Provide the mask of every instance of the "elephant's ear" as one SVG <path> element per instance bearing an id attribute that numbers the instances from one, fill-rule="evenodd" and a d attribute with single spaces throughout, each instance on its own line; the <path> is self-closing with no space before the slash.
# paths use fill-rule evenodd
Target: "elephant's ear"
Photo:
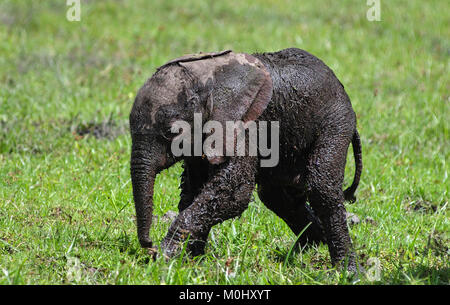
<path id="1" fill-rule="evenodd" d="M 257 120 L 266 108 L 272 97 L 272 80 L 269 73 L 261 62 L 256 58 L 248 54 L 240 53 L 227 52 L 217 56 L 182 62 L 178 63 L 185 67 L 197 78 L 199 85 L 210 92 L 208 107 L 209 113 L 208 120 L 212 120 L 220 122 L 225 130 L 225 122 L 230 121 L 242 121 L 245 123 L 253 120 Z M 223 161 L 223 158 L 216 158 L 211 163 L 219 163 Z"/>

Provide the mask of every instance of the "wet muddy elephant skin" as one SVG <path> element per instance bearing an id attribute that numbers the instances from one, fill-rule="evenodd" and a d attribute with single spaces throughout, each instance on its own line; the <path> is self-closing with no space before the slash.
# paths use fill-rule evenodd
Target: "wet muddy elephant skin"
<path id="1" fill-rule="evenodd" d="M 299 240 L 300 244 L 327 242 L 333 265 L 338 265 L 346 261 L 350 270 L 356 269 L 354 253 L 346 222 L 344 200 L 355 200 L 354 193 L 358 185 L 362 168 L 360 139 L 356 127 L 356 117 L 344 88 L 331 70 L 320 60 L 303 50 L 292 48 L 273 53 L 243 54 L 230 51 L 189 55 L 175 59 L 160 67 L 138 92 L 130 116 L 130 125 L 132 141 L 131 164 L 131 174 L 137 221 L 138 238 L 142 247 L 152 247 L 149 232 L 152 218 L 154 181 L 157 174 L 180 160 L 184 161 L 178 215 L 161 244 L 161 252 L 170 258 L 180 251 L 182 243 L 188 239 L 187 250 L 194 255 L 203 253 L 208 234 L 212 226 L 241 214 L 247 207 L 254 189 L 258 184 L 258 193 L 262 202 L 288 224 L 294 234 L 298 234 L 309 224 Z M 213 120 L 221 122 L 241 120 L 245 122 L 252 120 L 279 122 L 279 163 L 274 167 L 260 167 L 259 156 L 213 158 L 191 157 L 174 157 L 170 150 L 172 140 L 176 135 L 171 133 L 172 124 L 177 120 L 183 120 L 193 124 L 194 113 L 201 113 L 204 120 Z M 356 166 L 354 181 L 350 187 L 342 191 L 347 151 L 352 142 Z"/>

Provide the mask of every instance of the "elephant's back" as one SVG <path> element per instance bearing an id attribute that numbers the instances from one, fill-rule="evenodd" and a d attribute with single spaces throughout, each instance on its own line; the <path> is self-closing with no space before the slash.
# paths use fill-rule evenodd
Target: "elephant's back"
<path id="1" fill-rule="evenodd" d="M 285 68 L 289 68 L 292 66 L 302 66 L 310 70 L 314 70 L 318 71 L 322 69 L 329 70 L 329 69 L 320 59 L 308 52 L 304 50 L 296 48 L 289 48 L 274 52 L 268 52 L 251 54 L 261 60 L 270 70 L 279 70 Z"/>
<path id="2" fill-rule="evenodd" d="M 273 83 L 275 99 L 279 95 L 280 99 L 284 97 L 288 100 L 297 100 L 298 98 L 320 100 L 326 100 L 343 91 L 343 86 L 337 78 L 332 70 L 322 61 L 313 55 L 304 50 L 296 48 L 289 48 L 277 52 L 269 53 L 254 54 L 254 56 L 261 60 L 270 73 Z"/>
<path id="3" fill-rule="evenodd" d="M 300 149 L 307 149 L 321 129 L 325 120 L 329 123 L 331 113 L 336 121 L 340 119 L 339 116 L 344 116 L 353 111 L 348 97 L 343 86 L 329 67 L 319 59 L 306 51 L 295 48 L 289 48 L 278 52 L 254 54 L 267 68 L 271 76 L 273 84 L 273 91 L 272 100 L 260 118 L 262 120 L 280 122 L 281 141 L 285 141 L 288 146 L 294 146 Z"/>
<path id="4" fill-rule="evenodd" d="M 351 104 L 342 84 L 337 78 L 332 70 L 326 64 L 316 57 L 306 51 L 295 48 L 289 48 L 277 52 L 252 54 L 256 57 L 263 63 L 271 75 L 273 86 L 273 95 L 268 107 L 276 115 L 283 115 L 291 112 L 299 114 L 299 118 L 303 115 L 308 116 L 308 113 L 317 115 L 324 114 L 338 104 L 344 108 L 351 108 Z M 267 111 L 265 114 L 273 118 Z M 318 117 L 314 117 L 316 122 Z"/>

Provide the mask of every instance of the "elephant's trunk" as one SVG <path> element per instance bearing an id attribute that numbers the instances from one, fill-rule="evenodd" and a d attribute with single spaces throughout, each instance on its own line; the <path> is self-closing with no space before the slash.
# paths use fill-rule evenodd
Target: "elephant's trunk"
<path id="1" fill-rule="evenodd" d="M 154 184 L 156 176 L 165 166 L 166 160 L 165 147 L 153 139 L 148 135 L 138 135 L 134 134 L 132 138 L 131 167 L 131 176 L 136 214 L 138 239 L 142 247 L 147 248 L 152 247 L 152 243 L 149 237 L 149 232 L 152 221 Z"/>

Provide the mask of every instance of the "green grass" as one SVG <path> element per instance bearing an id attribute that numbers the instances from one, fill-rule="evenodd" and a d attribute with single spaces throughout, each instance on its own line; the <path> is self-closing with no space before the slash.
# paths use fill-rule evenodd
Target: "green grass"
<path id="1" fill-rule="evenodd" d="M 82 1 L 81 22 L 67 22 L 65 1 L 7 1 L 0 2 L 0 284 L 352 284 L 449 284 L 449 158 L 450 76 L 449 72 L 450 40 L 449 1 L 381 1 L 381 22 L 368 22 L 366 1 L 204 1 Z M 206 254 L 195 259 L 151 260 L 137 242 L 129 169 L 130 143 L 127 120 L 136 91 L 160 64 L 183 54 L 232 48 L 236 52 L 276 51 L 288 47 L 299 47 L 316 55 L 331 67 L 345 86 L 358 116 L 358 128 L 362 138 L 364 169 L 355 204 L 346 206 L 349 211 L 358 215 L 362 222 L 350 228 L 360 263 L 373 273 L 369 259 L 376 258 L 381 267 L 378 281 L 364 274 L 357 282 L 332 269 L 326 245 L 291 253 L 290 249 L 296 238 L 282 221 L 264 207 L 256 196 L 242 216 L 214 227 L 209 238 Z M 155 195 L 155 214 L 161 216 L 170 210 L 177 210 L 181 166 L 177 165 L 158 176 Z M 97 139 L 91 134 L 79 136 L 80 131 L 102 123 L 111 137 Z M 151 229 L 152 240 L 159 241 L 164 237 L 170 223 L 161 218 Z M 349 153 L 346 180 L 348 186 L 353 176 L 353 156 Z"/>

